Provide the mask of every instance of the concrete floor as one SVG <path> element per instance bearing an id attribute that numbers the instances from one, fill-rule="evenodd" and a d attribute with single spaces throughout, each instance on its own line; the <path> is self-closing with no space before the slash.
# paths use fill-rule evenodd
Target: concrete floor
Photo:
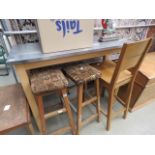
<path id="1" fill-rule="evenodd" d="M 105 129 L 106 122 L 106 118 L 102 115 L 100 124 L 96 121 L 94 121 L 81 129 L 81 135 L 137 135 L 135 134 L 142 135 L 146 135 L 155 134 L 155 111 L 154 113 L 155 106 L 155 102 L 151 103 L 143 108 L 132 113 L 129 113 L 128 117 L 125 121 L 122 117 L 123 116 L 118 116 L 112 120 L 112 126 L 111 130 L 107 132 Z M 68 124 L 66 114 L 62 114 L 62 115 L 57 117 L 51 118 L 47 121 L 47 131 L 48 133 L 55 130 L 56 129 Z M 9 76 L 0 76 L 0 86 L 8 85 L 11 84 L 15 83 L 15 80 L 11 71 L 10 72 Z M 16 130 L 9 133 L 7 134 L 12 135 L 22 135 L 29 134 L 27 130 L 25 128 L 21 128 Z M 44 98 L 45 102 L 45 106 L 52 103 L 56 103 L 57 98 L 56 98 L 54 94 L 46 97 Z M 85 108 L 83 113 L 84 117 L 85 118 L 90 115 L 93 110 L 95 113 L 95 108 L 92 106 L 90 106 Z M 104 99 L 102 98 L 101 100 L 102 108 L 106 106 L 107 96 L 107 94 Z M 70 99 L 74 98 L 76 95 L 76 91 L 72 90 L 71 92 Z M 34 122 L 33 120 L 33 122 L 35 130 L 35 134 L 39 134 L 39 132 Z M 74 118 L 76 122 L 76 114 L 74 111 Z M 115 108 L 119 107 L 117 103 Z M 66 134 L 71 134 L 69 133 L 68 133 Z"/>

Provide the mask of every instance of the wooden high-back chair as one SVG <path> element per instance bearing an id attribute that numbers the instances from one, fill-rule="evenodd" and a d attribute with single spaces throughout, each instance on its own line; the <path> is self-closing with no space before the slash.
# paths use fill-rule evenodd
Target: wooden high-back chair
<path id="1" fill-rule="evenodd" d="M 121 104 L 126 108 L 123 108 L 124 116 L 126 119 L 128 111 L 131 95 L 135 78 L 137 74 L 137 72 L 143 60 L 146 53 L 149 49 L 152 39 L 149 39 L 151 38 L 140 41 L 139 41 L 132 43 L 127 44 L 127 43 L 124 44 L 118 61 L 117 64 L 116 64 L 111 61 L 105 61 L 101 64 L 96 67 L 98 69 L 102 72 L 101 81 L 103 85 L 103 87 L 107 88 L 109 95 L 108 107 L 107 118 L 107 130 L 111 129 L 110 128 L 111 121 L 112 115 L 112 107 L 115 100 L 115 98 L 121 102 Z M 119 87 L 124 85 L 127 84 L 128 84 L 127 94 L 128 94 L 126 99 L 123 102 L 119 97 L 118 99 L 117 94 Z"/>

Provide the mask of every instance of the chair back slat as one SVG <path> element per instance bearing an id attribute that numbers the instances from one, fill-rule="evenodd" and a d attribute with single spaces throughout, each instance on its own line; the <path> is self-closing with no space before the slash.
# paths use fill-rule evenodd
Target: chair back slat
<path id="1" fill-rule="evenodd" d="M 124 54 L 121 66 L 121 70 L 127 70 L 131 68 L 136 67 L 136 66 L 140 60 L 146 52 L 146 48 L 149 42 L 149 39 L 145 39 L 147 40 L 139 41 L 134 43 L 128 44 L 126 44 L 126 48 L 123 53 L 124 53 Z"/>
<path id="2" fill-rule="evenodd" d="M 153 39 L 150 38 L 132 43 L 127 44 L 127 43 L 124 44 L 122 49 L 121 52 L 119 60 L 115 69 L 113 77 L 111 82 L 112 82 L 114 85 L 119 77 L 120 73 L 126 70 L 132 70 L 132 76 L 136 76 L 134 74 L 137 72 L 142 62 L 147 51 L 148 51 L 151 44 L 152 40 Z"/>

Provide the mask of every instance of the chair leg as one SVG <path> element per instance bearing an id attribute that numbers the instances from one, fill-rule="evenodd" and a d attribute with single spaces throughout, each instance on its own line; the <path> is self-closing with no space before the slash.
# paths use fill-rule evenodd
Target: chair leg
<path id="1" fill-rule="evenodd" d="M 109 95 L 108 102 L 108 108 L 107 119 L 107 123 L 106 130 L 109 131 L 111 127 L 111 123 L 112 113 L 112 107 L 114 98 L 114 94 L 112 90 L 112 93 L 110 89 L 110 91 L 108 90 Z"/>
<path id="2" fill-rule="evenodd" d="M 44 115 L 44 111 L 43 100 L 42 96 L 37 96 L 36 98 L 37 100 L 39 113 L 41 121 L 41 131 L 42 129 L 41 134 L 46 134 L 46 125 Z"/>
<path id="3" fill-rule="evenodd" d="M 5 69 L 6 73 L 0 75 L 1 76 L 5 76 L 9 75 L 9 72 L 7 64 L 5 62 L 4 66 L 5 64 Z"/>
<path id="4" fill-rule="evenodd" d="M 83 84 L 80 84 L 78 87 L 78 93 L 77 91 L 78 97 L 78 114 L 77 127 L 77 134 L 81 133 L 80 132 L 80 130 L 82 119 L 82 110 L 83 96 L 83 86 L 84 88 Z"/>
<path id="5" fill-rule="evenodd" d="M 6 75 L 9 75 L 9 71 L 7 63 L 5 63 L 6 71 L 7 71 Z"/>
<path id="6" fill-rule="evenodd" d="M 125 101 L 126 105 L 123 117 L 125 120 L 127 117 L 127 116 L 129 109 L 131 98 L 133 88 L 134 84 L 134 79 L 128 86 L 127 92 L 128 96 L 127 95 L 126 102 Z"/>
<path id="7" fill-rule="evenodd" d="M 64 102 L 67 112 L 69 120 L 70 125 L 72 132 L 72 134 L 76 134 L 75 125 L 74 126 L 74 121 L 71 109 L 69 103 L 69 99 L 67 93 L 67 89 L 65 88 L 60 91 L 62 91 L 62 95 Z"/>
<path id="8" fill-rule="evenodd" d="M 5 67 L 6 73 L 2 75 L 6 76 L 4 75 L 9 75 L 8 65 L 7 65 L 5 56 L 3 54 L 3 58 L 5 62 L 4 66 L 5 64 Z"/>
<path id="9" fill-rule="evenodd" d="M 34 133 L 34 129 L 32 123 L 30 123 L 32 122 L 28 123 L 27 128 L 29 132 L 33 135 Z"/>
<path id="10" fill-rule="evenodd" d="M 95 81 L 96 85 L 96 89 L 97 99 L 97 103 L 96 107 L 98 116 L 98 121 L 99 123 L 101 119 L 100 110 L 100 92 L 99 83 L 99 79 L 96 79 Z"/>

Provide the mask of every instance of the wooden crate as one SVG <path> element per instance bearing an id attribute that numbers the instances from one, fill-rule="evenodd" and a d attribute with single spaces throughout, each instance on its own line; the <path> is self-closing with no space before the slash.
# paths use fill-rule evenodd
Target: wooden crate
<path id="1" fill-rule="evenodd" d="M 149 103 L 151 102 L 149 101 L 155 100 L 155 52 L 150 52 L 152 53 L 148 53 L 144 60 L 144 61 L 141 66 L 135 81 L 133 90 L 130 105 L 130 111 L 133 111 L 140 108 Z M 118 95 L 123 99 L 126 97 L 126 90 L 127 86 L 124 86 L 120 88 Z"/>

